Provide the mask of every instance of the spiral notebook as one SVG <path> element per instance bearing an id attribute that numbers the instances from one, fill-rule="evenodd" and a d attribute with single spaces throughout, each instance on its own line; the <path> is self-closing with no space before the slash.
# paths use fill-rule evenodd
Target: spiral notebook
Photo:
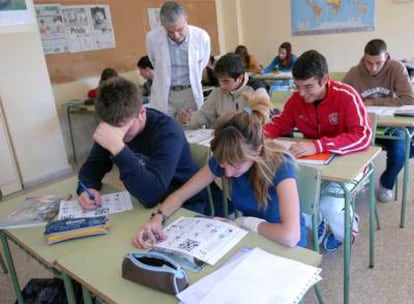
<path id="1" fill-rule="evenodd" d="M 213 273 L 195 283 L 176 296 L 185 304 L 232 303 L 244 304 L 257 303 L 299 303 L 309 288 L 321 280 L 320 274 L 321 269 L 292 260 L 274 255 L 259 248 L 254 248 L 243 256 L 232 263 L 227 264 Z"/>

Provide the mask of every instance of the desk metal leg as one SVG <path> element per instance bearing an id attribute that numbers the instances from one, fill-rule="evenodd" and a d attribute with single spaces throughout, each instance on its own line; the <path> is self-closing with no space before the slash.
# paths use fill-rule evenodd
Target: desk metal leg
<path id="1" fill-rule="evenodd" d="M 402 202 L 401 208 L 400 223 L 400 228 L 404 228 L 405 224 L 406 203 L 407 197 L 408 178 L 409 174 L 409 161 L 410 155 L 411 139 L 411 135 L 409 129 L 405 128 L 404 128 L 406 144 L 406 151 L 404 167 L 403 178 Z"/>
<path id="2" fill-rule="evenodd" d="M 0 230 L 0 237 L 4 253 L 12 282 L 13 287 L 15 291 L 16 296 L 18 304 L 24 304 L 23 296 L 22 295 L 20 286 L 16 272 L 8 241 L 6 236 L 3 230 Z"/>
<path id="3" fill-rule="evenodd" d="M 347 190 L 346 185 L 342 183 L 341 185 L 344 191 L 345 207 L 344 217 L 345 215 L 344 223 L 345 227 L 344 250 L 344 304 L 349 304 L 350 282 L 350 273 L 351 251 L 351 242 L 350 215 L 351 195 L 349 191 Z"/>
<path id="4" fill-rule="evenodd" d="M 63 278 L 66 293 L 67 301 L 68 299 L 68 304 L 76 304 L 76 301 L 74 292 L 71 278 L 65 273 L 63 271 L 61 274 L 62 280 Z"/>
<path id="5" fill-rule="evenodd" d="M 76 164 L 77 160 L 75 146 L 72 129 L 71 114 L 71 107 L 69 104 L 67 107 L 67 115 L 69 130 L 69 132 L 71 143 L 73 155 L 73 159 Z"/>
<path id="6" fill-rule="evenodd" d="M 91 294 L 90 293 L 88 289 L 82 285 L 82 288 L 83 300 L 85 304 L 91 304 L 93 303 Z"/>
<path id="7" fill-rule="evenodd" d="M 377 217 L 376 205 L 375 188 L 375 165 L 371 162 L 370 167 L 369 186 L 370 195 L 369 196 L 369 247 L 370 245 L 369 252 L 369 267 L 374 269 L 375 259 L 375 229 L 374 225 L 375 220 L 379 229 L 379 221 Z"/>

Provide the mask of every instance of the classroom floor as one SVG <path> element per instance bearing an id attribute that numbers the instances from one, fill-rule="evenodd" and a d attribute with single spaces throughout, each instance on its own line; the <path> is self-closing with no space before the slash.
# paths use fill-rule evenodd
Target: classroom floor
<path id="1" fill-rule="evenodd" d="M 375 269 L 368 269 L 368 251 L 369 247 L 368 234 L 368 192 L 363 192 L 358 196 L 356 209 L 361 218 L 360 235 L 352 248 L 351 287 L 350 303 L 354 304 L 365 303 L 369 304 L 412 303 L 414 296 L 414 282 L 412 278 L 412 270 L 410 265 L 414 265 L 414 218 L 412 214 L 414 210 L 414 189 L 409 186 L 407 209 L 406 226 L 403 230 L 399 228 L 400 202 L 377 203 L 382 229 L 376 232 Z M 343 303 L 343 253 L 341 249 L 334 253 L 323 255 L 321 290 L 325 299 L 325 303 Z M 23 287 L 30 278 L 52 277 L 50 273 L 42 266 L 21 250 L 12 244 L 12 250 L 20 282 Z M 14 303 L 15 299 L 13 288 L 7 275 L 0 273 L 0 304 Z M 377 168 L 377 177 L 382 172 L 385 161 L 385 154 L 381 153 L 376 162 Z M 305 304 L 311 304 L 318 303 L 313 289 L 310 289 L 305 298 Z M 107 182 L 118 183 L 118 175 L 116 171 L 107 176 Z M 414 172 L 413 162 L 410 167 L 410 172 Z M 399 187 L 401 193 L 401 177 Z M 74 166 L 74 173 L 78 167 Z M 412 185 L 412 178 L 409 184 Z"/>

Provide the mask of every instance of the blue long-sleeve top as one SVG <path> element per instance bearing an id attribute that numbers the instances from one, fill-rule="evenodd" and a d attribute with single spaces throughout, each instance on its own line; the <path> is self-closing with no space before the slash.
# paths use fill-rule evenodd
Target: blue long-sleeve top
<path id="1" fill-rule="evenodd" d="M 112 156 L 110 152 L 95 142 L 89 155 L 79 172 L 79 179 L 89 188 L 101 189 L 102 180 L 106 173 L 110 171 L 114 164 L 119 168 L 120 178 L 128 191 L 142 203 L 145 207 L 150 208 L 160 202 L 169 194 L 185 183 L 198 170 L 191 154 L 190 149 L 182 128 L 172 119 L 166 115 L 156 110 L 147 108 L 145 128 L 116 155 Z M 78 187 L 78 195 L 84 190 Z"/>
<path id="2" fill-rule="evenodd" d="M 284 72 L 289 72 L 291 71 L 293 66 L 297 59 L 297 57 L 296 56 L 292 54 L 291 56 L 291 60 L 289 65 L 284 65 L 282 61 L 281 62 L 279 56 L 276 56 L 271 62 L 263 71 L 263 73 L 269 73 L 276 69 L 277 66 L 278 68 L 278 70 Z"/>

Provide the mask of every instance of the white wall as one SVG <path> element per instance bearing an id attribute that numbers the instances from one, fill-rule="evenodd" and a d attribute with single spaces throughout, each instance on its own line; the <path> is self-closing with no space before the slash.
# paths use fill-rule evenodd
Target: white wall
<path id="1" fill-rule="evenodd" d="M 223 13 L 218 23 L 223 25 L 224 29 L 221 33 L 224 47 L 223 52 L 231 51 L 239 43 L 245 44 L 251 53 L 255 54 L 263 65 L 267 65 L 277 52 L 278 46 L 285 41 L 289 41 L 293 44 L 294 53 L 299 55 L 304 51 L 312 48 L 316 49 L 325 55 L 328 61 L 330 71 L 346 71 L 358 62 L 362 55 L 365 44 L 373 38 L 380 38 L 386 41 L 391 56 L 397 59 L 405 58 L 414 59 L 414 41 L 413 37 L 414 29 L 413 15 L 414 11 L 414 2 L 395 3 L 391 0 L 376 0 L 376 31 L 349 33 L 300 36 L 291 36 L 290 0 L 230 0 L 217 0 L 217 10 Z M 234 25 L 228 20 L 237 20 L 241 26 L 238 42 L 232 29 Z"/>
<path id="2" fill-rule="evenodd" d="M 55 102 L 42 49 L 40 37 L 36 24 L 34 23 L 29 25 L 4 28 L 0 28 L 0 64 L 2 73 L 0 73 L 0 89 L 5 117 L 8 123 L 10 141 L 12 142 L 23 185 L 28 186 L 42 182 L 70 172 L 71 168 L 69 166 L 57 115 Z"/>

